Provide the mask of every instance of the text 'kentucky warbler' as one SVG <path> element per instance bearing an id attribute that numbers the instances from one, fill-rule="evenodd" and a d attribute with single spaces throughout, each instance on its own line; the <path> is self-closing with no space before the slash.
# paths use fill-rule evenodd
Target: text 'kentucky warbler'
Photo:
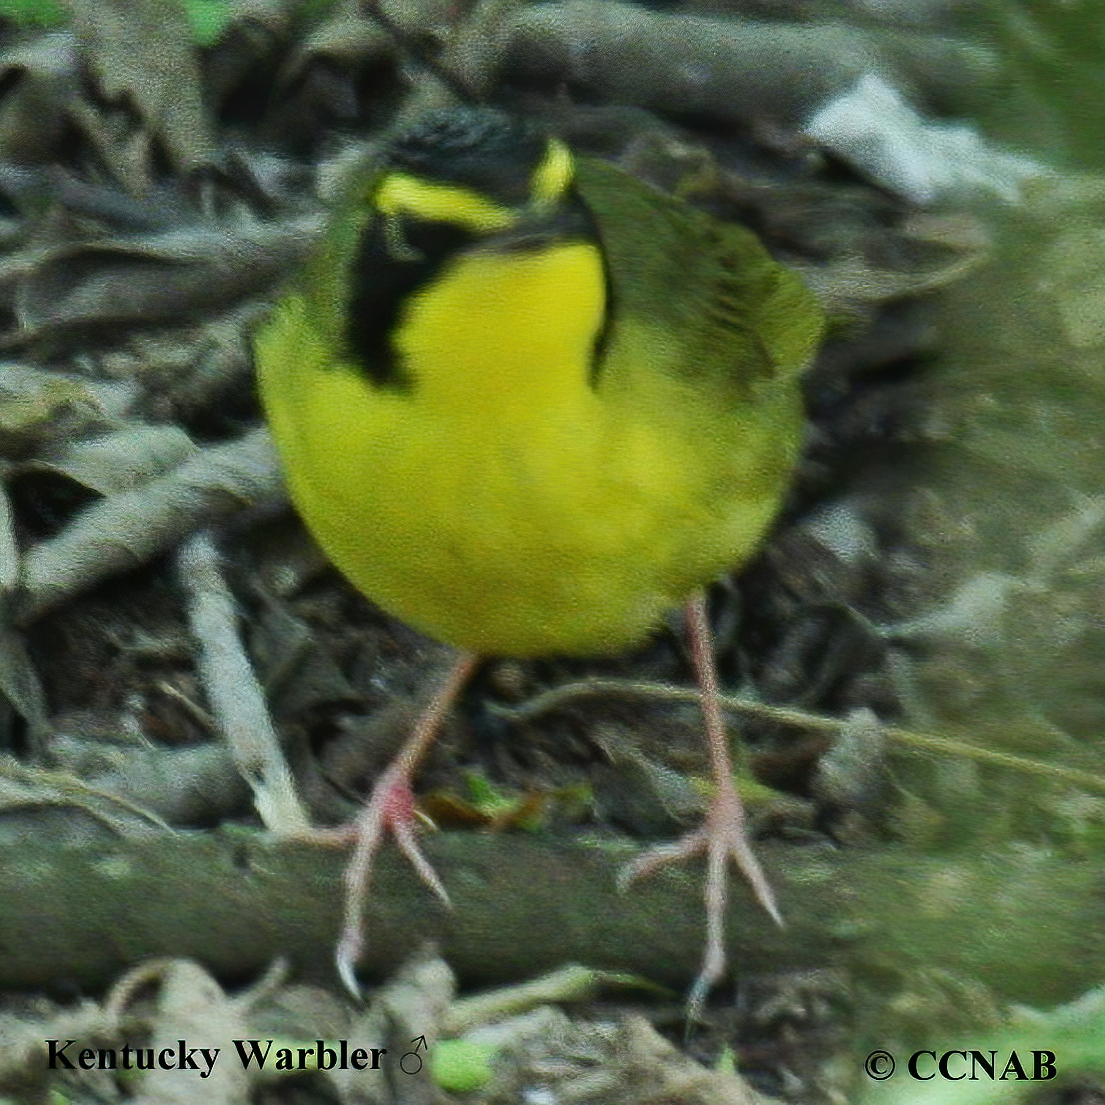
<path id="1" fill-rule="evenodd" d="M 515 657 L 608 655 L 638 643 L 678 604 L 686 607 L 716 787 L 703 828 L 676 844 L 654 850 L 632 865 L 631 877 L 669 859 L 707 852 L 708 948 L 691 998 L 697 1003 L 724 971 L 725 860 L 733 856 L 764 908 L 778 920 L 773 894 L 747 841 L 723 726 L 702 586 L 750 556 L 778 508 L 798 451 L 803 416 L 798 382 L 822 335 L 823 313 L 795 274 L 772 259 L 750 230 L 713 220 L 604 162 L 574 157 L 565 145 L 489 108 L 458 108 L 429 114 L 391 146 L 385 165 L 350 198 L 313 263 L 254 338 L 261 393 L 295 504 L 322 546 L 354 585 L 388 612 L 464 652 L 399 755 L 379 780 L 356 825 L 357 846 L 347 874 L 346 920 L 337 960 L 348 984 L 361 946 L 363 904 L 372 856 L 389 828 L 426 882 L 446 901 L 445 889 L 418 849 L 411 830 L 411 776 L 479 655 Z"/>

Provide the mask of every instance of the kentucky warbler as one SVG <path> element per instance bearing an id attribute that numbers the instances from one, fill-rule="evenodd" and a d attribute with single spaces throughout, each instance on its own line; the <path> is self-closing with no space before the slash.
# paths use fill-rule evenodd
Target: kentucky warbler
<path id="1" fill-rule="evenodd" d="M 446 894 L 410 834 L 410 777 L 478 654 L 517 657 L 609 654 L 640 642 L 676 605 L 687 604 L 717 791 L 702 830 L 634 865 L 639 872 L 671 856 L 708 851 L 708 948 L 695 1000 L 721 975 L 726 857 L 733 855 L 764 906 L 778 919 L 771 891 L 746 840 L 725 739 L 700 588 L 751 554 L 777 511 L 798 451 L 803 419 L 798 380 L 822 336 L 822 312 L 795 274 L 772 259 L 750 230 L 714 220 L 602 161 L 574 157 L 565 145 L 489 108 L 459 108 L 430 114 L 391 145 L 384 167 L 351 196 L 298 288 L 284 298 L 254 338 L 261 394 L 294 502 L 321 545 L 356 586 L 391 614 L 465 653 L 396 761 L 378 782 L 357 826 L 358 847 L 347 874 L 346 926 L 337 958 L 348 982 L 360 947 L 362 905 L 372 855 L 389 827 L 428 884 Z"/>

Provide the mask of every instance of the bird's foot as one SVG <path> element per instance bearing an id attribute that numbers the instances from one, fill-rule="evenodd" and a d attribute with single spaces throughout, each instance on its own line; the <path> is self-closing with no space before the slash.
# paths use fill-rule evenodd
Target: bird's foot
<path id="1" fill-rule="evenodd" d="M 706 910 L 707 932 L 701 969 L 688 995 L 688 1020 L 693 1022 L 700 1014 L 704 1000 L 713 986 L 723 975 L 726 964 L 724 924 L 728 893 L 727 861 L 733 859 L 762 907 L 781 928 L 784 924 L 772 890 L 747 837 L 743 805 L 731 779 L 725 779 L 712 799 L 703 825 L 675 842 L 650 849 L 623 867 L 618 877 L 619 887 L 624 890 L 637 878 L 652 874 L 662 866 L 704 854 L 707 858 L 707 873 L 704 892 Z"/>
<path id="2" fill-rule="evenodd" d="M 369 800 L 349 830 L 356 845 L 344 875 L 346 896 L 343 927 L 335 952 L 336 967 L 345 986 L 355 996 L 360 996 L 360 989 L 355 976 L 355 965 L 363 948 L 364 936 L 363 911 L 374 857 L 389 832 L 422 880 L 449 908 L 452 902 L 442 882 L 420 848 L 414 829 L 416 818 L 413 793 L 399 763 L 393 763 L 378 781 Z"/>
<path id="3" fill-rule="evenodd" d="M 624 887 L 637 877 L 653 872 L 661 865 L 705 853 L 707 860 L 705 894 L 707 928 L 702 967 L 688 995 L 688 1022 L 697 1019 L 709 990 L 723 975 L 725 968 L 724 922 L 728 889 L 726 863 L 733 858 L 762 906 L 778 925 L 783 925 L 773 892 L 747 839 L 743 805 L 733 782 L 733 770 L 721 708 L 712 638 L 708 624 L 704 596 L 698 593 L 687 603 L 686 616 L 691 651 L 700 688 L 707 747 L 716 789 L 702 827 L 673 844 L 653 848 L 623 869 L 618 882 Z"/>
<path id="4" fill-rule="evenodd" d="M 335 950 L 335 962 L 338 973 L 349 992 L 359 999 L 361 992 L 355 974 L 355 966 L 364 945 L 364 909 L 374 856 L 389 831 L 421 879 L 449 907 L 451 902 L 443 884 L 419 847 L 414 828 L 416 813 L 410 784 L 413 773 L 438 732 L 448 710 L 475 667 L 475 658 L 466 655 L 459 658 L 422 716 L 404 747 L 378 780 L 352 828 L 354 850 L 344 874 L 345 901 L 342 931 Z"/>

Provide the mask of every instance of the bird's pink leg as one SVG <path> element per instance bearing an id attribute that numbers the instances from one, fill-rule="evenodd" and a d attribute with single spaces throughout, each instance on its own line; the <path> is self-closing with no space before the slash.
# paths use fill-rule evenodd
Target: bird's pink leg
<path id="1" fill-rule="evenodd" d="M 445 888 L 419 847 L 413 830 L 414 804 L 411 783 L 414 772 L 437 736 L 448 711 L 476 667 L 477 658 L 465 653 L 457 660 L 424 712 L 401 750 L 378 780 L 352 828 L 355 847 L 344 874 L 345 892 L 343 927 L 335 952 L 336 970 L 353 996 L 361 996 L 354 969 L 364 943 L 364 907 L 374 856 L 389 830 L 420 877 L 447 906 L 451 903 Z"/>
<path id="2" fill-rule="evenodd" d="M 707 619 L 704 596 L 699 594 L 689 601 L 685 612 L 693 659 L 700 691 L 710 765 L 715 787 L 703 825 L 673 844 L 654 847 L 626 866 L 619 877 L 623 886 L 640 876 L 649 874 L 664 864 L 705 853 L 707 860 L 705 895 L 707 932 L 702 966 L 688 996 L 689 1017 L 696 1017 L 710 989 L 725 971 L 724 921 L 727 902 L 727 862 L 731 857 L 751 887 L 758 901 L 778 925 L 783 925 L 773 892 L 747 838 L 743 805 L 733 781 L 732 764 L 720 703 L 712 636 Z"/>

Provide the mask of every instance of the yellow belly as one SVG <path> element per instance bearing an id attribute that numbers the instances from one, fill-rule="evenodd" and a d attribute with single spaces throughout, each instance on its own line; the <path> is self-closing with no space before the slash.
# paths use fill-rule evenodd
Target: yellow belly
<path id="1" fill-rule="evenodd" d="M 797 445 L 798 403 L 789 395 L 771 425 L 742 440 L 728 412 L 702 410 L 675 389 L 627 409 L 586 385 L 586 366 L 602 300 L 600 264 L 581 246 L 572 255 L 562 294 L 580 296 L 578 305 L 550 298 L 538 270 L 530 297 L 516 258 L 498 275 L 494 259 L 421 305 L 408 354 L 416 365 L 446 357 L 412 392 L 375 387 L 351 366 L 336 365 L 302 298 L 288 297 L 256 338 L 261 390 L 295 504 L 320 543 L 350 581 L 384 609 L 434 638 L 476 653 L 516 656 L 591 655 L 618 651 L 639 641 L 694 590 L 749 555 L 772 518 Z M 562 352 L 533 350 L 533 337 L 554 331 L 566 314 L 578 322 L 578 333 L 557 333 Z M 486 301 L 477 313 L 479 332 L 465 333 L 461 321 L 475 294 L 494 297 L 500 274 L 501 309 Z M 512 355 L 520 333 L 526 336 L 527 361 Z"/>

